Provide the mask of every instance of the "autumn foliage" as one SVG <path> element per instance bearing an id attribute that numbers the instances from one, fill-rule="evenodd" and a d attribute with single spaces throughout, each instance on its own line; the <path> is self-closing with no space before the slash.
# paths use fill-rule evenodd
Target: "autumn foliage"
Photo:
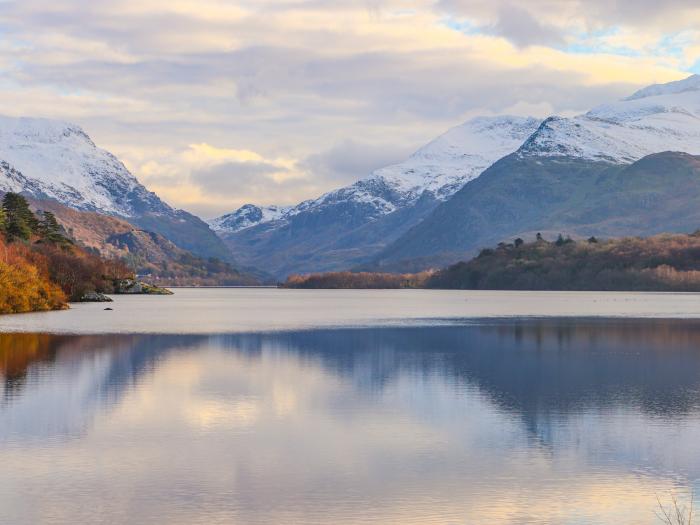
<path id="1" fill-rule="evenodd" d="M 664 234 L 646 238 L 625 238 L 600 241 L 594 238 L 581 241 L 560 237 L 554 242 L 548 242 L 540 237 L 533 242 L 500 243 L 498 247 L 485 249 L 473 260 L 458 263 L 435 274 L 427 284 L 429 288 L 481 289 L 549 290 L 674 291 L 700 291 L 700 231 L 692 234 Z"/>
<path id="2" fill-rule="evenodd" d="M 19 194 L 7 193 L 3 199 L 3 204 L 0 210 L 0 286 L 0 313 L 15 313 L 61 309 L 67 307 L 67 300 L 79 300 L 85 293 L 93 291 L 107 293 L 111 292 L 115 281 L 133 277 L 133 273 L 122 262 L 107 260 L 76 245 L 67 237 L 53 215 L 48 212 L 36 214 L 30 211 L 27 201 Z"/>
<path id="3" fill-rule="evenodd" d="M 58 285 L 50 280 L 47 262 L 41 255 L 32 252 L 25 246 L 14 243 L 8 245 L 4 240 L 0 240 L 0 313 L 17 313 L 60 309 L 66 306 L 67 296 Z"/>
<path id="4" fill-rule="evenodd" d="M 346 289 L 357 288 L 412 288 L 510 290 L 563 290 L 672 291 L 687 291 L 700 292 L 700 231 L 692 234 L 664 234 L 646 238 L 628 238 L 601 240 L 593 238 L 577 241 L 561 236 L 551 243 L 538 234 L 530 243 L 518 238 L 511 243 L 501 243 L 496 247 L 483 249 L 478 256 L 468 261 L 460 262 L 440 271 L 409 274 L 335 272 L 291 277 L 281 286 L 291 288 Z"/>
<path id="5" fill-rule="evenodd" d="M 345 271 L 304 275 L 291 275 L 282 287 L 291 288 L 324 289 L 386 289 L 417 288 L 422 287 L 430 276 L 432 272 L 424 272 L 416 274 L 401 274 Z"/>

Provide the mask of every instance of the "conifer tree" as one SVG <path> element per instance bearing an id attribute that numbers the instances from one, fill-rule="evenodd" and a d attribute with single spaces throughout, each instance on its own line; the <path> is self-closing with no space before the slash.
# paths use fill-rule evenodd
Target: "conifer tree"
<path id="1" fill-rule="evenodd" d="M 27 200 L 22 196 L 16 193 L 9 192 L 5 194 L 2 203 L 2 207 L 5 217 L 5 232 L 6 236 L 9 241 L 18 240 L 28 241 L 33 233 L 38 233 L 39 222 L 30 209 Z"/>
<path id="2" fill-rule="evenodd" d="M 59 244 L 65 244 L 69 242 L 67 238 L 63 234 L 62 228 L 53 213 L 48 211 L 43 211 L 38 224 L 38 232 L 42 239 L 48 242 Z"/>

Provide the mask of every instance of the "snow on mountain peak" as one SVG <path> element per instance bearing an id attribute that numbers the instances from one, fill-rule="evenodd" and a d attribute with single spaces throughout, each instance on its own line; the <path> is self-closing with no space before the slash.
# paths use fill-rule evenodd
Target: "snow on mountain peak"
<path id="1" fill-rule="evenodd" d="M 307 200 L 292 208 L 282 208 L 277 212 L 251 205 L 247 205 L 234 212 L 209 221 L 212 228 L 220 233 L 232 233 L 264 222 L 285 221 L 301 213 L 317 211 L 331 206 L 350 204 L 362 208 L 367 219 L 372 220 L 415 202 L 427 192 L 440 201 L 446 199 L 500 158 L 515 151 L 529 135 L 537 129 L 540 121 L 534 118 L 510 116 L 495 116 L 474 118 L 449 130 L 417 151 L 406 160 L 398 164 L 378 169 L 365 178 L 351 185 L 327 193 L 316 199 Z"/>
<path id="2" fill-rule="evenodd" d="M 468 182 L 476 177 L 498 159 L 515 151 L 530 134 L 536 130 L 540 121 L 532 117 L 496 116 L 492 117 L 478 117 L 452 128 L 417 151 L 403 162 L 375 170 L 372 174 L 350 186 L 329 193 L 313 202 L 317 205 L 348 198 L 373 205 L 377 211 L 377 215 L 382 215 L 418 200 L 424 193 L 429 192 L 437 199 L 446 200 Z"/>
<path id="3" fill-rule="evenodd" d="M 372 208 L 371 214 L 378 217 L 415 202 L 426 192 L 430 192 L 435 199 L 446 200 L 468 182 L 476 177 L 498 159 L 515 151 L 538 126 L 539 120 L 530 117 L 496 116 L 492 117 L 478 117 L 452 128 L 417 151 L 401 163 L 378 169 L 367 177 L 347 187 L 327 193 L 314 201 L 302 203 L 303 210 L 340 202 L 351 201 Z M 296 214 L 296 208 L 288 216 Z"/>
<path id="4" fill-rule="evenodd" d="M 648 86 L 639 90 L 624 100 L 630 101 L 653 96 L 675 94 L 691 91 L 696 91 L 700 90 L 700 75 L 694 74 L 684 79 L 663 84 L 656 84 Z"/>
<path id="5" fill-rule="evenodd" d="M 53 199 L 78 209 L 95 210 L 128 217 L 146 209 L 153 211 L 167 211 L 172 210 L 153 194 L 147 191 L 114 155 L 97 147 L 91 139 L 79 126 L 62 121 L 37 118 L 16 118 L 0 115 L 0 191 L 24 192 L 35 197 Z"/>
<path id="6" fill-rule="evenodd" d="M 79 126 L 62 121 L 39 118 L 31 118 L 25 117 L 15 118 L 0 115 L 0 143 L 54 143 L 75 140 L 88 142 L 94 147 L 95 145 L 84 131 Z"/>
<path id="7" fill-rule="evenodd" d="M 497 116 L 493 117 L 477 117 L 453 128 L 421 148 L 404 162 L 377 170 L 368 179 L 382 178 L 400 191 L 413 193 L 416 197 L 429 190 L 438 198 L 444 200 L 450 196 L 467 182 L 475 178 L 495 161 L 517 149 L 527 137 L 537 129 L 540 120 L 530 117 Z"/>
<path id="8" fill-rule="evenodd" d="M 630 163 L 650 154 L 669 150 L 700 154 L 700 76 L 694 75 L 687 79 L 666 84 L 650 86 L 621 101 L 599 106 L 584 114 L 572 118 L 552 117 L 545 120 L 538 130 L 519 149 L 520 155 L 549 156 L 568 156 L 610 163 Z"/>
<path id="9" fill-rule="evenodd" d="M 292 208 L 273 205 L 267 206 L 258 206 L 251 204 L 245 204 L 235 211 L 231 213 L 209 220 L 208 223 L 215 232 L 224 232 L 231 233 L 257 225 L 282 219 Z"/>

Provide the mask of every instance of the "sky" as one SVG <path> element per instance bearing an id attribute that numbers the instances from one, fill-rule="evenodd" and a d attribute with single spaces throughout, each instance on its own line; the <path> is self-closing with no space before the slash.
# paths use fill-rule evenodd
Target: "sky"
<path id="1" fill-rule="evenodd" d="M 513 114 L 538 116 L 579 114 L 600 103 L 621 98 L 646 85 L 680 79 L 700 70 L 700 7 L 696 0 L 489 0 L 238 0 L 0 0 L 0 114 L 57 118 L 80 124 L 98 145 L 115 153 L 146 186 L 171 204 L 208 218 L 233 210 L 245 203 L 289 205 L 317 196 L 368 175 L 373 169 L 397 162 L 444 131 L 477 115 Z"/>

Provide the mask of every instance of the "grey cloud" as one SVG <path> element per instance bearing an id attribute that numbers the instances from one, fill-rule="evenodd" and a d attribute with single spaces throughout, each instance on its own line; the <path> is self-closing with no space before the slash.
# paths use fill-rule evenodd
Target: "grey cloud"
<path id="1" fill-rule="evenodd" d="M 152 101 L 154 107 L 170 104 L 174 114 L 181 109 L 204 112 L 218 124 L 234 130 L 237 125 L 254 133 L 256 127 L 274 127 L 280 132 L 290 125 L 308 131 L 310 122 L 336 118 L 351 119 L 352 124 L 385 125 L 397 119 L 421 119 L 421 126 L 436 121 L 455 125 L 457 116 L 480 109 L 496 112 L 517 102 L 537 103 L 546 100 L 557 109 L 584 108 L 597 99 L 590 94 L 600 91 L 600 100 L 611 95 L 611 87 L 593 88 L 583 85 L 574 74 L 564 78 L 557 72 L 538 67 L 504 71 L 471 60 L 453 61 L 437 52 L 402 54 L 360 54 L 343 58 L 327 57 L 313 52 L 269 47 L 255 47 L 232 52 L 193 55 L 179 61 L 160 60 L 129 64 L 89 61 L 68 67 L 31 65 L 24 68 L 23 77 L 34 82 L 67 85 L 74 89 L 85 89 L 117 95 L 124 92 Z M 269 113 L 253 104 L 249 105 L 234 92 L 209 93 L 209 87 L 225 80 L 233 81 L 248 97 L 266 99 L 274 104 L 274 113 Z M 629 86 L 619 92 L 620 97 L 637 86 Z"/>
<path id="2" fill-rule="evenodd" d="M 70 38 L 64 49 L 71 60 L 46 61 L 46 52 L 62 52 L 60 40 L 46 48 L 24 45 L 12 50 L 3 86 L 20 85 L 15 100 L 21 100 L 25 89 L 42 88 L 50 101 L 39 107 L 33 99 L 9 109 L 30 114 L 78 120 L 100 145 L 159 150 L 184 151 L 189 144 L 205 142 L 218 147 L 255 150 L 266 157 L 305 158 L 304 167 L 313 174 L 312 181 L 275 182 L 269 166 L 225 165 L 191 174 L 191 179 L 210 195 L 230 193 L 233 198 L 244 190 L 249 197 L 288 202 L 290 193 L 305 199 L 405 157 L 412 147 L 425 143 L 446 129 L 477 113 L 497 113 L 518 103 L 537 104 L 546 101 L 557 112 L 579 110 L 632 93 L 640 85 L 592 85 L 579 76 L 536 66 L 503 69 L 461 50 L 399 50 L 369 53 L 359 50 L 352 34 L 304 31 L 304 47 L 276 46 L 258 38 L 266 29 L 264 16 L 242 24 L 173 14 L 157 16 L 104 9 L 119 2 L 20 0 L 0 3 L 0 18 L 4 41 L 31 42 L 35 35 L 58 35 Z M 497 20 L 491 27 L 522 45 L 557 42 L 560 35 L 536 16 L 543 9 L 557 9 L 558 1 L 533 0 L 513 11 L 511 2 L 495 3 Z M 206 34 L 208 29 L 233 36 L 246 47 L 206 52 L 190 49 L 181 52 L 171 49 L 163 38 Z M 485 2 L 443 0 L 441 6 L 457 15 L 482 14 Z M 66 113 L 65 93 L 93 96 L 89 109 L 81 105 L 78 119 Z M 88 48 L 122 51 L 130 57 L 122 61 L 105 54 L 75 51 L 74 43 L 86 43 Z M 332 53 L 323 47 L 330 37 L 344 52 Z M 106 106 L 110 96 L 125 106 Z M 594 0 L 592 9 L 604 9 L 606 3 Z M 294 6 L 330 4 L 315 0 Z M 383 3 L 371 2 L 370 10 L 381 9 Z M 144 164 L 145 160 L 136 156 L 132 165 Z M 342 0 L 346 6 L 357 2 Z"/>
<path id="3" fill-rule="evenodd" d="M 206 193 L 215 196 L 219 196 L 223 194 L 234 194 L 238 192 L 249 192 L 260 186 L 271 186 L 278 184 L 268 175 L 287 171 L 286 169 L 270 164 L 262 162 L 229 162 L 204 169 L 193 170 L 189 178 Z"/>
<path id="4" fill-rule="evenodd" d="M 321 153 L 310 155 L 300 166 L 316 175 L 335 181 L 339 184 L 346 184 L 357 180 L 370 174 L 373 170 L 402 161 L 410 154 L 411 150 L 403 146 L 380 144 L 370 144 L 362 143 L 352 140 L 344 140 L 344 141 Z"/>
<path id="5" fill-rule="evenodd" d="M 557 15 L 564 19 L 574 16 L 584 20 L 590 28 L 605 26 L 646 26 L 657 23 L 662 24 L 669 22 L 669 16 L 675 25 L 682 21 L 683 13 L 692 10 L 700 10 L 697 0 L 562 0 L 529 0 L 525 2 L 515 2 L 511 0 L 493 0 L 486 2 L 482 0 L 437 0 L 436 9 L 456 16 L 477 19 L 514 10 L 519 10 L 528 13 L 528 18 L 536 22 Z M 523 29 L 517 27 L 513 18 L 512 23 L 500 28 L 509 30 L 502 35 L 507 36 L 515 42 L 522 36 Z M 524 25 L 532 27 L 531 21 L 524 18 Z M 545 24 L 543 28 L 547 31 L 553 29 Z"/>
<path id="6" fill-rule="evenodd" d="M 504 6 L 499 10 L 497 22 L 493 26 L 484 28 L 492 33 L 506 38 L 512 41 L 516 46 L 523 47 L 538 44 L 553 46 L 559 46 L 565 44 L 564 31 L 553 26 L 544 24 L 539 21 L 526 10 L 516 6 Z"/>

